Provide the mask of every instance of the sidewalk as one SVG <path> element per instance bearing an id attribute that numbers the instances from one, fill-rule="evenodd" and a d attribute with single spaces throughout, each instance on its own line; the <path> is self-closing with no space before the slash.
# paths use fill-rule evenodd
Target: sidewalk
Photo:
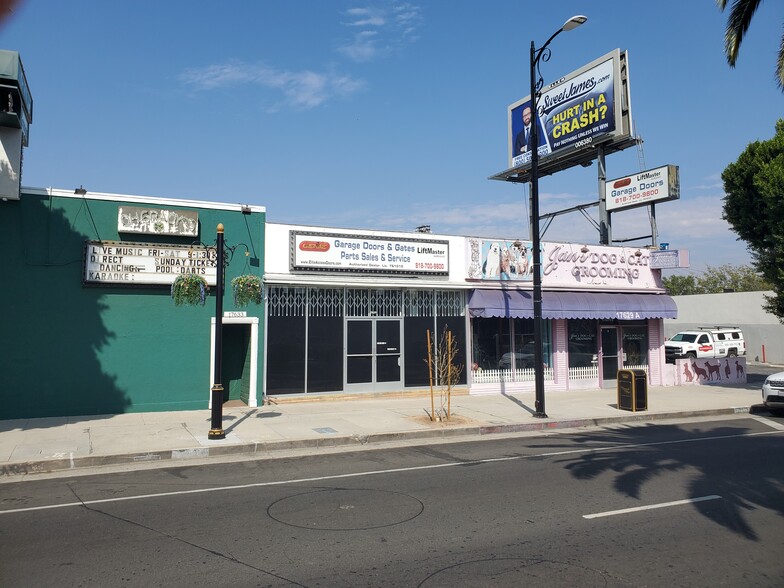
<path id="1" fill-rule="evenodd" d="M 431 423 L 426 412 L 430 410 L 430 395 L 362 397 L 286 402 L 255 408 L 223 408 L 224 440 L 207 440 L 211 415 L 210 410 L 12 420 L 0 421 L 0 480 L 21 479 L 21 475 L 101 466 L 137 464 L 143 462 L 174 461 L 234 455 L 267 457 L 283 450 L 303 450 L 342 446 L 356 449 L 384 442 L 410 443 L 476 439 L 491 434 L 517 433 L 752 412 L 761 401 L 760 391 L 752 387 L 648 387 L 648 409 L 639 413 L 616 409 L 616 389 L 546 392 L 546 419 L 534 418 L 534 392 L 511 395 L 453 395 L 451 402 L 452 419 L 447 423 Z"/>

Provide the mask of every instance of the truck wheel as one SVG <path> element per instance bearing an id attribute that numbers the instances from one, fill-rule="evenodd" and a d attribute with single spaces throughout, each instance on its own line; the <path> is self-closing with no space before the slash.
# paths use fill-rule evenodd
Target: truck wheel
<path id="1" fill-rule="evenodd" d="M 692 351 L 686 353 L 686 357 L 692 359 L 696 359 L 696 353 Z"/>
<path id="2" fill-rule="evenodd" d="M 727 354 L 728 357 L 737 357 L 737 350 L 735 349 L 730 349 Z"/>

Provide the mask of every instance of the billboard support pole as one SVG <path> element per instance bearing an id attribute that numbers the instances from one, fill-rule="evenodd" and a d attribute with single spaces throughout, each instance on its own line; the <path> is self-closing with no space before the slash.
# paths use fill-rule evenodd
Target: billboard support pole
<path id="1" fill-rule="evenodd" d="M 612 245 L 611 224 L 610 212 L 607 210 L 606 193 L 606 171 L 605 154 L 603 145 L 597 146 L 597 163 L 599 198 L 599 243 L 603 245 Z"/>
<path id="2" fill-rule="evenodd" d="M 650 219 L 651 229 L 652 247 L 658 247 L 658 231 L 656 219 L 655 203 L 650 203 Z"/>
<path id="3" fill-rule="evenodd" d="M 531 187 L 531 207 L 533 262 L 533 313 L 534 329 L 535 411 L 533 416 L 537 418 L 548 418 L 545 409 L 544 378 L 544 360 L 542 332 L 541 252 L 538 183 L 538 131 L 539 124 L 538 93 L 543 86 L 543 78 L 537 75 L 537 66 L 544 53 L 544 61 L 548 61 L 550 53 L 547 45 L 561 32 L 572 30 L 587 21 L 587 17 L 580 15 L 572 17 L 537 50 L 534 41 L 531 41 L 530 52 L 530 90 L 533 119 L 531 126 L 531 173 L 530 177 Z"/>

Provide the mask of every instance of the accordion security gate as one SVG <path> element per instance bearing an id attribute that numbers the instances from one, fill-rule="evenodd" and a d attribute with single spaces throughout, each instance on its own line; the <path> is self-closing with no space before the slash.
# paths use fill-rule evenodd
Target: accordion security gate
<path id="1" fill-rule="evenodd" d="M 267 356 L 266 393 L 270 395 L 341 392 L 376 392 L 429 386 L 429 378 L 426 361 L 428 329 L 434 338 L 448 327 L 460 348 L 458 362 L 465 365 L 466 332 L 465 299 L 463 291 L 453 290 L 292 287 L 269 287 L 266 350 Z"/>

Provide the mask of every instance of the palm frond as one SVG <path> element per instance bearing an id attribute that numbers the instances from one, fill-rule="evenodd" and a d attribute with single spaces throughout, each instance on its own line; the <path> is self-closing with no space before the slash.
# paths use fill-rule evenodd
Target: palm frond
<path id="1" fill-rule="evenodd" d="M 727 23 L 727 27 L 725 33 L 725 55 L 730 66 L 734 67 L 736 63 L 740 46 L 749 27 L 752 19 L 762 0 L 735 0 L 731 7 Z M 717 4 L 722 11 L 726 8 L 727 0 L 717 0 Z"/>
<path id="2" fill-rule="evenodd" d="M 784 34 L 783 32 L 777 58 L 776 77 L 777 84 L 780 89 L 784 92 Z"/>

